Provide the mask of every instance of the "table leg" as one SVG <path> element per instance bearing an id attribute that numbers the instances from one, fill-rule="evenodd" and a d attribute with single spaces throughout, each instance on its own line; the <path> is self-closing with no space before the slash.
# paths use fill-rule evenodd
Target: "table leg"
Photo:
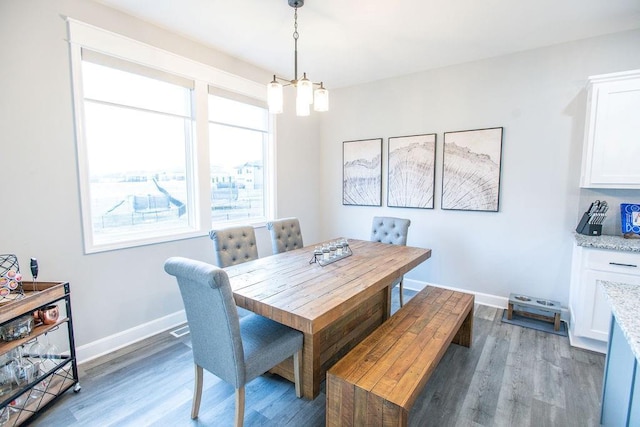
<path id="1" fill-rule="evenodd" d="M 383 321 L 385 321 L 391 316 L 392 296 L 392 291 L 393 287 L 391 286 L 387 286 L 384 290 L 384 291 L 386 295 L 385 299 L 386 303 L 386 307 L 383 308 L 384 316 Z"/>
<path id="2" fill-rule="evenodd" d="M 320 355 L 318 341 L 318 335 L 304 333 L 304 338 L 301 362 L 301 385 L 302 397 L 312 400 L 319 394 L 321 381 L 325 378 L 321 370 Z M 293 360 L 289 358 L 269 371 L 280 376 L 294 383 Z"/>
<path id="3" fill-rule="evenodd" d="M 302 396 L 312 401 L 319 393 L 321 381 L 325 378 L 321 374 L 320 347 L 318 341 L 318 334 L 311 334 L 305 333 L 304 338 L 302 364 Z"/>
<path id="4" fill-rule="evenodd" d="M 302 360 L 302 397 L 312 400 L 319 395 L 321 383 L 325 380 L 327 370 L 336 362 L 380 325 L 389 316 L 390 304 L 390 296 L 389 289 L 385 288 L 349 311 L 340 316 L 320 331 L 313 333 L 304 333 L 304 338 Z M 293 382 L 293 364 L 291 358 L 271 370 L 271 371 Z"/>

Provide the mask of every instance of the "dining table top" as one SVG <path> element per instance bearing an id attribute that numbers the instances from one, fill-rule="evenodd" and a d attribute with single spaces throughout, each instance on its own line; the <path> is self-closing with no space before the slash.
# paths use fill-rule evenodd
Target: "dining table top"
<path id="1" fill-rule="evenodd" d="M 378 293 L 431 256 L 431 249 L 396 245 L 353 239 L 348 239 L 351 255 L 323 266 L 313 260 L 315 244 L 310 246 L 261 258 L 226 268 L 234 295 L 235 302 L 239 306 L 306 333 L 313 334 L 328 326 L 334 321 L 359 306 L 362 302 Z"/>

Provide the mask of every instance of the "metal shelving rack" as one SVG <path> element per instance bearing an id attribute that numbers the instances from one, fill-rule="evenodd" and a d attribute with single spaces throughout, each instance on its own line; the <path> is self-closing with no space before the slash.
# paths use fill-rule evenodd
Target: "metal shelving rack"
<path id="1" fill-rule="evenodd" d="M 31 381 L 20 385 L 0 396 L 0 414 L 4 411 L 8 411 L 9 418 L 5 425 L 14 426 L 20 425 L 38 415 L 69 389 L 73 388 L 74 392 L 80 391 L 72 321 L 69 282 L 38 282 L 33 285 L 26 283 L 25 288 L 33 289 L 32 291 L 25 289 L 24 295 L 0 305 L 0 326 L 27 315 L 31 316 L 34 311 L 49 305 L 57 303 L 64 303 L 63 307 L 59 306 L 60 316 L 55 324 L 51 325 L 40 324 L 33 327 L 29 335 L 12 341 L 0 342 L 0 357 L 21 346 L 26 347 L 37 339 L 57 330 L 66 330 L 68 347 L 54 356 L 49 362 L 48 369 L 44 371 L 39 371 L 37 376 Z M 23 357 L 33 363 L 43 356 L 26 353 Z"/>

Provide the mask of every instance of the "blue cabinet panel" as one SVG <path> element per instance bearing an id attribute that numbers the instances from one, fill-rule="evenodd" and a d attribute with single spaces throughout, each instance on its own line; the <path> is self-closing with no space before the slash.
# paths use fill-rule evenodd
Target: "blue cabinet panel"
<path id="1" fill-rule="evenodd" d="M 611 331 L 607 356 L 604 382 L 603 387 L 603 396 L 601 422 L 603 426 L 613 427 L 633 425 L 638 426 L 640 421 L 640 381 L 635 381 L 638 375 L 636 371 L 637 361 L 623 333 L 614 318 L 611 325 Z M 635 405 L 633 400 L 635 394 Z M 630 423 L 630 419 L 635 421 Z"/>
<path id="2" fill-rule="evenodd" d="M 634 384 L 633 391 L 631 398 L 631 406 L 629 416 L 629 426 L 640 426 L 640 369 L 637 368 L 638 365 L 636 360 L 636 368 Z"/>

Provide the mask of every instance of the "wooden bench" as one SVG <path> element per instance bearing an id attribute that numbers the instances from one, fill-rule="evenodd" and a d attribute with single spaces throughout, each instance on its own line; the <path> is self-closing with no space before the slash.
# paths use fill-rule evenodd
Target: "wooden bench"
<path id="1" fill-rule="evenodd" d="M 451 342 L 470 348 L 472 337 L 474 295 L 427 286 L 337 363 L 327 372 L 326 391 L 327 395 L 326 426 L 406 426 L 410 409 Z"/>

